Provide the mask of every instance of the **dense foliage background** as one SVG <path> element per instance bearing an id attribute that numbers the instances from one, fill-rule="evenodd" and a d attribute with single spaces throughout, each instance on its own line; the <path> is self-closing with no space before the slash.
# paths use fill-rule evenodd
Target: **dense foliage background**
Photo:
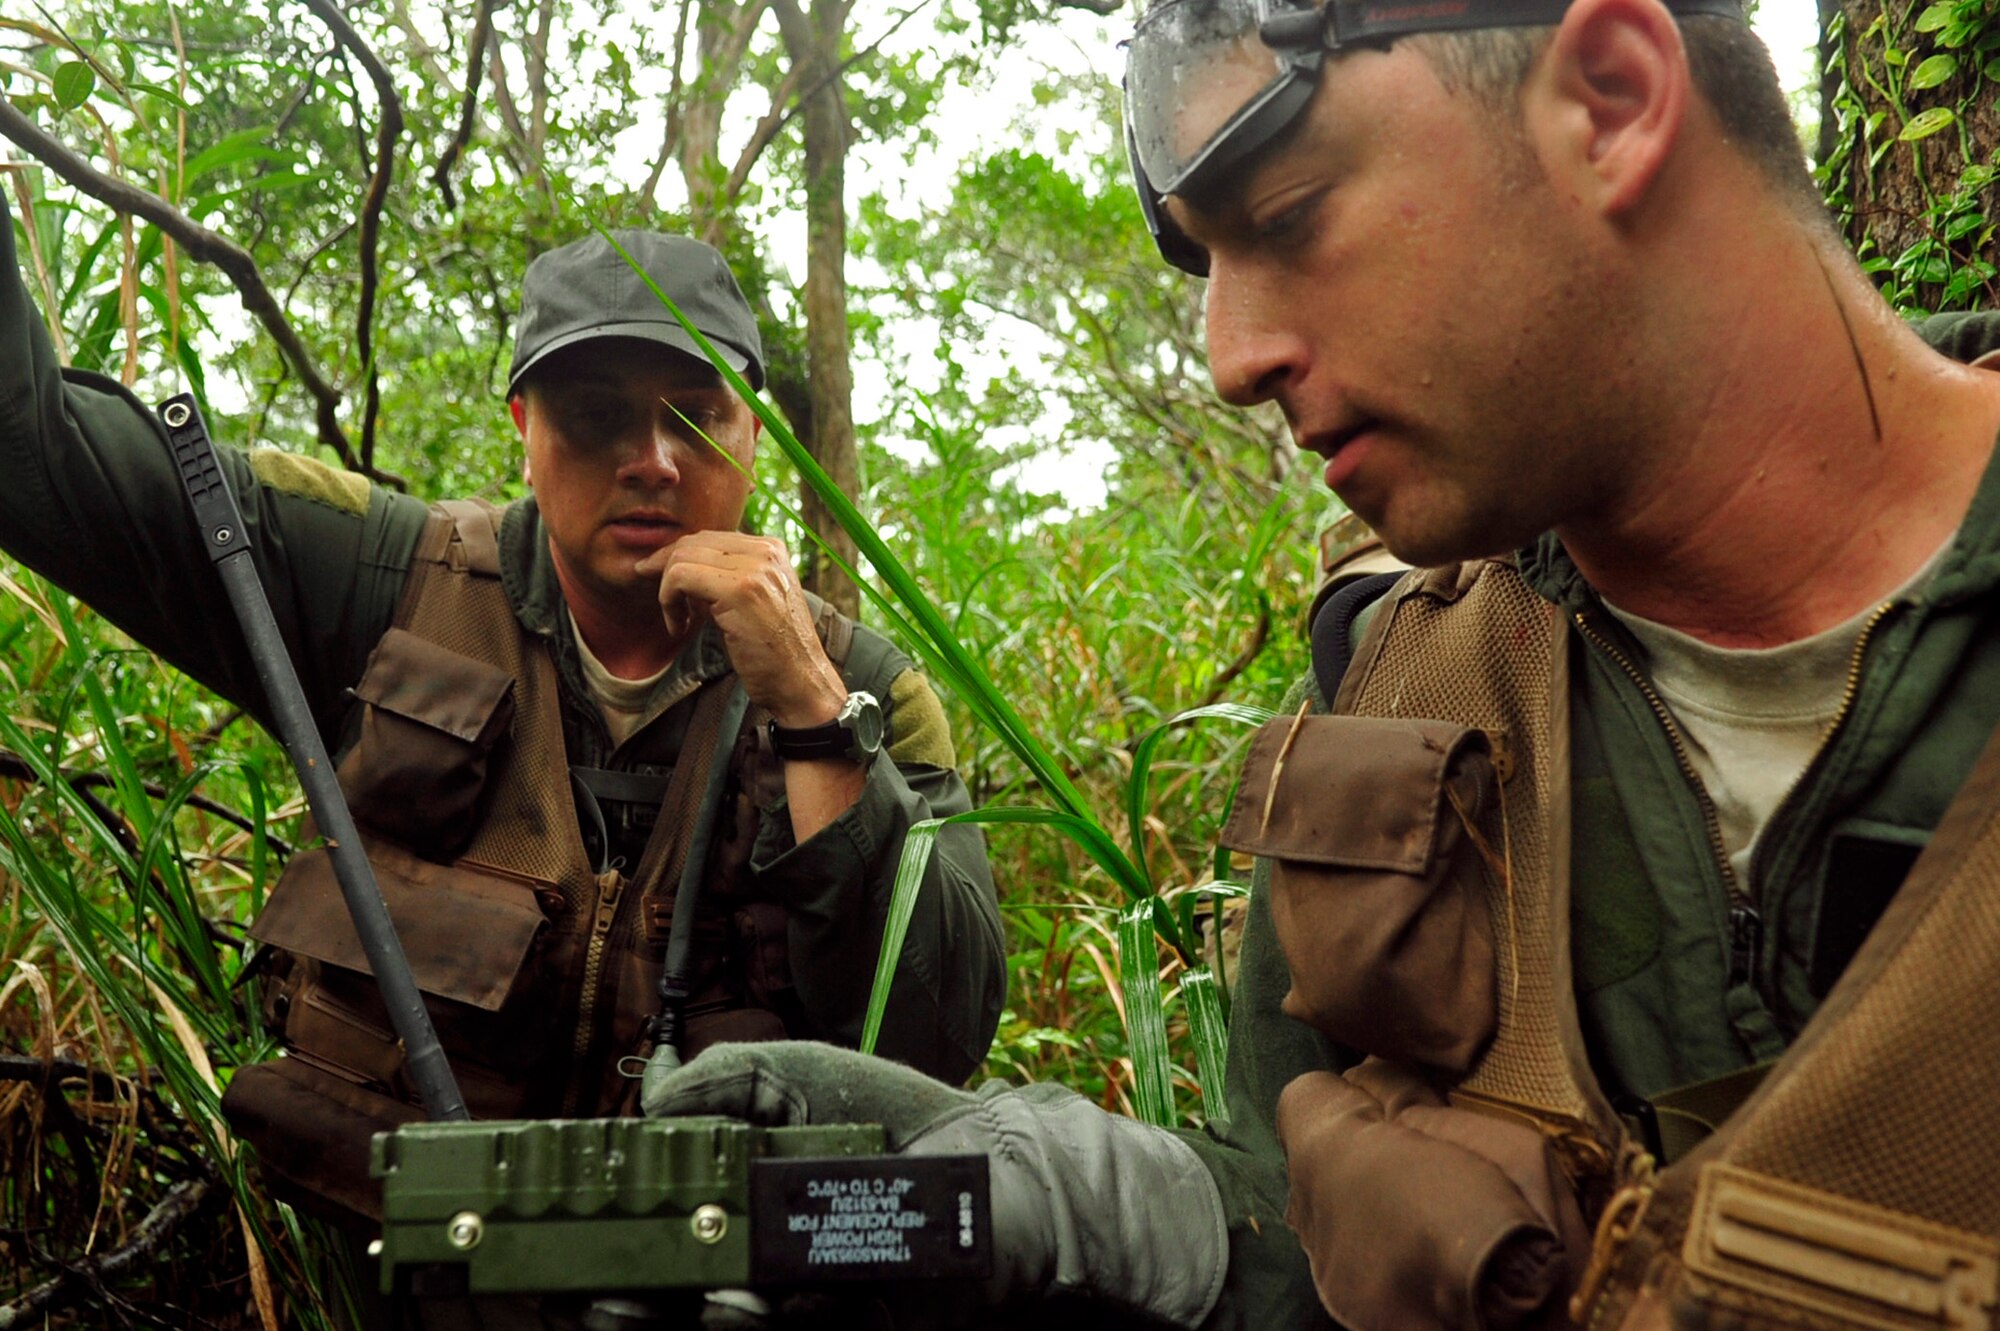
<path id="1" fill-rule="evenodd" d="M 392 0 L 364 6 L 321 0 L 42 0 L 0 14 L 0 169 L 30 280 L 62 353 L 155 399 L 190 384 L 227 440 L 316 453 L 425 496 L 519 494 L 516 446 L 499 396 L 518 276 L 531 256 L 598 223 L 691 229 L 729 252 L 763 317 L 776 407 L 851 495 L 1114 843 L 1096 856 L 1043 825 L 989 828 L 1013 952 L 1008 1009 L 986 1071 L 1013 1079 L 1059 1078 L 1111 1108 L 1195 1121 L 1216 1111 L 1214 1050 L 1199 1048 L 1183 983 L 1226 1001 L 1236 871 L 1213 847 L 1244 730 L 1224 717 L 1146 738 L 1179 712 L 1227 701 L 1274 707 L 1306 662 L 1297 620 L 1314 584 L 1316 531 L 1334 511 L 1270 415 L 1217 409 L 1201 357 L 1198 286 L 1167 271 L 1150 251 L 1118 150 L 1114 41 L 1131 23 L 1112 0 L 1074 0 L 1096 76 L 1047 69 L 1011 126 L 967 126 L 966 99 L 1052 12 L 1012 0 L 916 0 L 907 8 L 818 0 L 694 0 L 656 10 L 615 0 Z M 215 1119 L 216 1085 L 265 1050 L 241 976 L 243 930 L 295 834 L 300 806 L 280 751 L 253 725 L 18 566 L 0 567 L 0 1325 L 318 1325 L 338 1290 L 309 1224 L 263 1200 Z M 1821 0 L 1828 41 L 1818 148 L 1829 193 L 1893 299 L 1927 309 L 1985 302 L 1992 277 L 1993 111 L 2000 47 L 1993 0 L 1872 8 Z M 1052 790 L 964 696 L 948 693 L 966 775 L 980 803 L 1047 807 Z M 820 589 L 849 597 L 799 521 L 852 558 L 825 505 L 799 491 L 772 449 L 752 521 L 790 537 Z M 1104 476 L 1101 504 L 1037 491 L 1051 449 Z M 1142 1088 L 1163 1023 L 1168 1102 Z"/>

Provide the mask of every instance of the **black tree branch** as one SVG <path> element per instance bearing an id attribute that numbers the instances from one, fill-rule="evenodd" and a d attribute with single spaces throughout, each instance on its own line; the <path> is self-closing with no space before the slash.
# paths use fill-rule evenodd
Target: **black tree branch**
<path id="1" fill-rule="evenodd" d="M 315 402 L 318 439 L 350 469 L 360 469 L 337 415 L 342 396 L 324 376 L 278 304 L 251 254 L 212 230 L 199 224 L 158 196 L 103 173 L 48 134 L 4 99 L 0 99 L 0 133 L 36 158 L 67 183 L 121 213 L 135 215 L 154 223 L 194 259 L 219 267 L 236 287 L 245 307 L 274 340 Z"/>
<path id="2" fill-rule="evenodd" d="M 0 1329 L 39 1323 L 49 1313 L 91 1296 L 102 1296 L 106 1284 L 143 1265 L 160 1248 L 178 1226 L 198 1212 L 216 1187 L 214 1178 L 196 1178 L 176 1185 L 134 1230 L 131 1240 L 120 1248 L 84 1259 L 70 1266 L 53 1279 L 31 1289 L 17 1299 L 0 1307 Z"/>
<path id="3" fill-rule="evenodd" d="M 330 0 L 304 0 L 307 7 L 324 22 L 339 43 L 359 61 L 371 80 L 380 107 L 374 170 L 359 218 L 359 290 L 356 319 L 357 352 L 365 374 L 365 398 L 360 449 L 361 472 L 373 476 L 375 431 L 380 405 L 379 378 L 374 360 L 372 327 L 378 287 L 378 243 L 381 217 L 393 175 L 395 146 L 405 122 L 390 72 Z"/>
<path id="4" fill-rule="evenodd" d="M 457 201 L 450 177 L 460 156 L 469 144 L 477 116 L 478 94 L 485 68 L 485 52 L 492 33 L 492 0 L 479 0 L 468 48 L 464 92 L 462 97 L 459 123 L 452 139 L 445 147 L 431 173 L 431 178 L 441 191 L 448 209 L 456 210 Z"/>

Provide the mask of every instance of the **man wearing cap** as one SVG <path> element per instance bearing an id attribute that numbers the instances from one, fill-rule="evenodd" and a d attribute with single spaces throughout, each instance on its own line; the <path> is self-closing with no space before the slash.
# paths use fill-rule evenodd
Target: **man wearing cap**
<path id="1" fill-rule="evenodd" d="M 1731 0 L 1159 0 L 1128 45 L 1127 122 L 1141 202 L 1167 262 L 1205 279 L 1210 368 L 1231 403 L 1276 402 L 1335 490 L 1415 572 L 1336 590 L 1321 613 L 1310 707 L 1273 724 L 1253 745 L 1224 842 L 1260 857 L 1230 1021 L 1228 1123 L 1180 1136 L 1099 1122 L 1061 1095 L 891 1089 L 910 1075 L 810 1049 L 731 1047 L 683 1069 L 649 1108 L 819 1120 L 861 1103 L 906 1150 L 985 1149 L 993 1161 L 999 1300 L 1069 1294 L 1183 1326 L 1404 1328 L 1993 1326 L 2000 1303 L 2000 1116 L 1989 1083 L 2000 1058 L 2000 633 L 2000 377 L 1964 363 L 2000 343 L 1990 318 L 1903 324 L 1844 250 L 1813 187 L 1768 58 Z"/>
<path id="2" fill-rule="evenodd" d="M 598 236 L 543 254 L 528 270 L 506 403 L 522 436 L 529 497 L 501 509 L 478 501 L 428 505 L 287 452 L 219 450 L 243 509 L 258 569 L 369 846 L 378 879 L 475 1117 L 607 1116 L 636 1109 L 638 1061 L 665 1038 L 686 1058 L 723 1040 L 803 1038 L 857 1044 L 906 829 L 968 808 L 939 701 L 902 652 L 804 593 L 780 542 L 740 532 L 759 423 L 646 284 L 649 276 L 753 386 L 764 380 L 756 322 L 720 254 L 686 238 L 624 231 L 616 239 L 646 276 Z M 262 719 L 266 703 L 151 413 L 111 380 L 60 368 L 19 278 L 10 227 L 0 231 L 0 543 L 173 663 Z M 224 1108 L 283 1193 L 356 1225 L 380 1204 L 366 1167 L 369 1133 L 418 1116 L 407 1073 L 343 910 L 323 849 L 295 854 L 255 926 L 266 1018 L 289 1056 L 236 1072 Z M 876 1049 L 948 1082 L 961 1082 L 983 1059 L 1003 1000 L 1004 960 L 994 891 L 977 829 L 945 827 L 918 897 Z M 681 900 L 691 904 L 690 964 L 677 993 L 662 995 L 663 958 Z"/>

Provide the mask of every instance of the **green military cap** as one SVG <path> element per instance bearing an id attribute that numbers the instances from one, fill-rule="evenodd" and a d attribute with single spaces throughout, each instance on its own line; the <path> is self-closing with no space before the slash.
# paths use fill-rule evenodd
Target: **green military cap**
<path id="1" fill-rule="evenodd" d="M 763 352 L 757 322 L 732 272 L 717 249 L 690 237 L 637 230 L 619 230 L 610 233 L 644 273 L 645 277 L 599 233 L 540 255 L 530 265 L 523 281 L 521 310 L 507 390 L 511 397 L 528 371 L 555 351 L 597 338 L 634 338 L 655 342 L 706 361 L 704 353 L 644 279 L 648 276 L 756 390 L 764 385 Z"/>

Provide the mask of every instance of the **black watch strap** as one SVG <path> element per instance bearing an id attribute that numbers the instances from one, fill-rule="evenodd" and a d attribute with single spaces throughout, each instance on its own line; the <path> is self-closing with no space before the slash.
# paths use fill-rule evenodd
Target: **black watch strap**
<path id="1" fill-rule="evenodd" d="M 866 762 L 880 749 L 883 725 L 880 705 L 872 695 L 864 691 L 849 693 L 839 715 L 834 720 L 814 726 L 790 728 L 779 725 L 775 719 L 768 722 L 767 729 L 773 752 L 783 760 L 814 760 L 843 758 Z"/>
<path id="2" fill-rule="evenodd" d="M 767 724 L 773 750 L 780 758 L 788 760 L 810 760 L 843 757 L 850 745 L 847 730 L 837 720 L 810 727 L 785 728 L 773 720 Z"/>

